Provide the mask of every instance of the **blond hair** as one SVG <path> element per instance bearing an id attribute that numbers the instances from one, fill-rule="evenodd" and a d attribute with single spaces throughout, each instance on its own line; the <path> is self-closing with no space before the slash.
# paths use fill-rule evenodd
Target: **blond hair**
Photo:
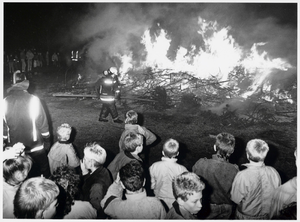
<path id="1" fill-rule="evenodd" d="M 249 158 L 249 160 L 256 162 L 259 162 L 264 161 L 265 158 L 269 150 L 269 148 L 268 144 L 264 141 L 260 139 L 253 139 L 249 141 L 246 146 L 246 153 L 248 154 Z"/>
<path id="2" fill-rule="evenodd" d="M 163 148 L 164 155 L 170 158 L 171 158 L 177 155 L 178 153 L 179 147 L 179 143 L 174 139 L 171 138 L 169 139 L 164 143 Z"/>
<path id="3" fill-rule="evenodd" d="M 91 159 L 96 160 L 95 167 L 97 167 L 104 164 L 106 160 L 107 154 L 105 149 L 100 146 L 100 145 L 95 142 L 86 144 L 84 150 L 84 155 Z"/>
<path id="4" fill-rule="evenodd" d="M 58 125 L 57 132 L 58 140 L 61 141 L 65 141 L 69 140 L 72 129 L 70 125 L 66 123 L 61 124 L 59 127 Z"/>

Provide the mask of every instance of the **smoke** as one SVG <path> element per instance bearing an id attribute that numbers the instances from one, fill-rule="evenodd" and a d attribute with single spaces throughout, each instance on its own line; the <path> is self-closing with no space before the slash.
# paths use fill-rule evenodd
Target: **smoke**
<path id="1" fill-rule="evenodd" d="M 120 63 L 117 58 L 117 55 L 122 55 L 131 54 L 134 59 L 138 60 L 142 60 L 145 55 L 144 48 L 140 41 L 143 34 L 146 30 L 150 30 L 152 37 L 158 34 L 162 28 L 166 30 L 168 37 L 172 40 L 168 53 L 168 57 L 172 60 L 175 56 L 178 48 L 181 46 L 189 50 L 192 46 L 196 46 L 196 50 L 203 48 L 203 38 L 198 34 L 199 26 L 198 22 L 199 17 L 209 21 L 216 21 L 220 27 L 230 27 L 230 34 L 234 39 L 246 52 L 250 50 L 254 43 L 262 42 L 266 43 L 258 49 L 267 52 L 270 58 L 283 58 L 293 66 L 296 67 L 297 61 L 297 31 L 294 23 L 283 23 L 273 15 L 278 12 L 270 10 L 275 4 L 269 4 L 221 3 L 95 3 L 86 8 L 83 14 L 79 15 L 70 27 L 70 35 L 63 40 L 67 40 L 66 44 L 77 44 L 84 45 L 87 51 L 87 55 L 94 63 L 101 63 L 104 68 Z M 295 74 L 295 70 L 285 73 Z M 280 75 L 280 72 L 274 72 L 274 75 Z"/>

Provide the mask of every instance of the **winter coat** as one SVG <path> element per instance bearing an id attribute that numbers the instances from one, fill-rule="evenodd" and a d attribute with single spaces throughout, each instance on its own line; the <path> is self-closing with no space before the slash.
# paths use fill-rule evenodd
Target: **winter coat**
<path id="1" fill-rule="evenodd" d="M 32 95 L 27 92 L 27 89 L 29 85 L 29 80 L 24 81 L 16 84 L 7 90 L 9 94 L 3 101 L 4 115 L 4 133 L 3 137 L 8 139 L 8 145 L 13 145 L 18 142 L 23 143 L 25 147 L 25 151 L 29 151 L 35 148 L 43 147 L 44 142 L 43 138 L 47 138 L 50 136 L 49 131 L 48 121 L 43 107 L 38 97 Z"/>
<path id="2" fill-rule="evenodd" d="M 163 200 L 167 205 L 169 209 L 171 208 L 173 203 L 175 200 L 175 198 L 173 194 L 172 186 L 172 182 L 173 178 L 179 175 L 184 172 L 187 172 L 187 168 L 175 162 L 177 161 L 176 157 L 171 159 L 166 157 L 162 157 L 160 161 L 153 163 L 149 169 L 150 174 L 151 178 L 151 189 L 153 189 L 156 197 Z"/>
<path id="3" fill-rule="evenodd" d="M 73 143 L 60 142 L 56 142 L 51 148 L 49 153 L 48 156 L 49 163 L 51 174 L 59 167 L 65 165 L 67 165 L 71 167 L 71 168 L 75 168 L 79 166 L 80 165 L 80 161 L 76 154 L 76 152 L 72 144 Z"/>
<path id="4" fill-rule="evenodd" d="M 262 162 L 254 163 L 256 162 L 252 162 L 247 164 L 242 164 L 248 168 L 239 172 L 238 172 L 233 182 L 232 186 L 231 195 L 231 199 L 237 204 L 236 215 L 236 219 L 270 219 L 270 214 L 271 196 L 274 190 L 281 185 L 281 179 L 277 171 L 273 167 L 267 166 Z"/>

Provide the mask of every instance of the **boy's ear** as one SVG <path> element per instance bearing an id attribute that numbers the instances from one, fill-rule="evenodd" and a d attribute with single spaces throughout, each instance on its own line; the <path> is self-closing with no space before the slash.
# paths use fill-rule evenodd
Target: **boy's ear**
<path id="1" fill-rule="evenodd" d="M 15 172 L 14 175 L 15 179 L 19 181 L 21 181 L 23 179 L 23 175 L 21 171 L 20 172 L 19 170 Z"/>
<path id="2" fill-rule="evenodd" d="M 164 151 L 162 151 L 162 155 L 165 156 Z"/>
<path id="3" fill-rule="evenodd" d="M 215 153 L 217 150 L 216 149 L 216 145 L 214 145 L 214 149 Z"/>
<path id="4" fill-rule="evenodd" d="M 183 201 L 181 197 L 179 197 L 178 196 L 177 201 L 180 206 L 183 206 L 185 202 L 184 199 Z"/>

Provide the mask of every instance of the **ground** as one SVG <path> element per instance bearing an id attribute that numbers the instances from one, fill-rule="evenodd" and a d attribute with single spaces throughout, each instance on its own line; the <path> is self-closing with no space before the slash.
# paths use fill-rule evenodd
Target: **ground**
<path id="1" fill-rule="evenodd" d="M 158 136 L 158 141 L 150 147 L 145 148 L 143 156 L 149 166 L 154 162 L 160 160 L 162 147 L 164 141 L 169 138 L 174 138 L 180 142 L 180 148 L 179 163 L 183 164 L 190 170 L 197 160 L 204 157 L 210 158 L 214 152 L 213 148 L 214 140 L 210 135 L 216 135 L 221 132 L 228 132 L 233 134 L 236 139 L 236 149 L 229 162 L 240 165 L 247 162 L 245 151 L 246 142 L 254 138 L 259 138 L 265 140 L 269 145 L 270 149 L 265 163 L 276 168 L 284 182 L 295 176 L 297 172 L 295 164 L 294 151 L 297 145 L 297 126 L 296 122 L 283 122 L 275 124 L 268 124 L 259 123 L 245 127 L 235 124 L 220 124 L 217 118 L 212 117 L 209 113 L 200 111 L 191 113 L 187 110 L 171 109 L 160 111 L 138 104 L 124 107 L 121 103 L 117 103 L 117 106 L 120 118 L 124 121 L 124 115 L 129 109 L 133 109 L 138 112 L 142 120 L 142 125 L 148 128 Z M 106 149 L 108 154 L 106 165 L 111 161 L 118 152 L 118 144 L 119 138 L 124 128 L 124 124 L 113 123 L 110 117 L 109 123 L 98 122 L 98 118 L 101 106 L 100 101 L 89 98 L 54 97 L 53 94 L 58 87 L 64 82 L 64 71 L 51 71 L 34 74 L 30 77 L 31 85 L 29 91 L 39 97 L 42 101 L 47 112 L 52 136 L 52 143 L 56 142 L 56 128 L 63 123 L 68 123 L 74 128 L 73 140 L 72 140 L 80 158 L 82 158 L 82 150 L 87 142 L 96 142 Z M 10 85 L 9 77 L 6 73 L 4 80 L 4 97 L 6 94 L 6 90 Z"/>

